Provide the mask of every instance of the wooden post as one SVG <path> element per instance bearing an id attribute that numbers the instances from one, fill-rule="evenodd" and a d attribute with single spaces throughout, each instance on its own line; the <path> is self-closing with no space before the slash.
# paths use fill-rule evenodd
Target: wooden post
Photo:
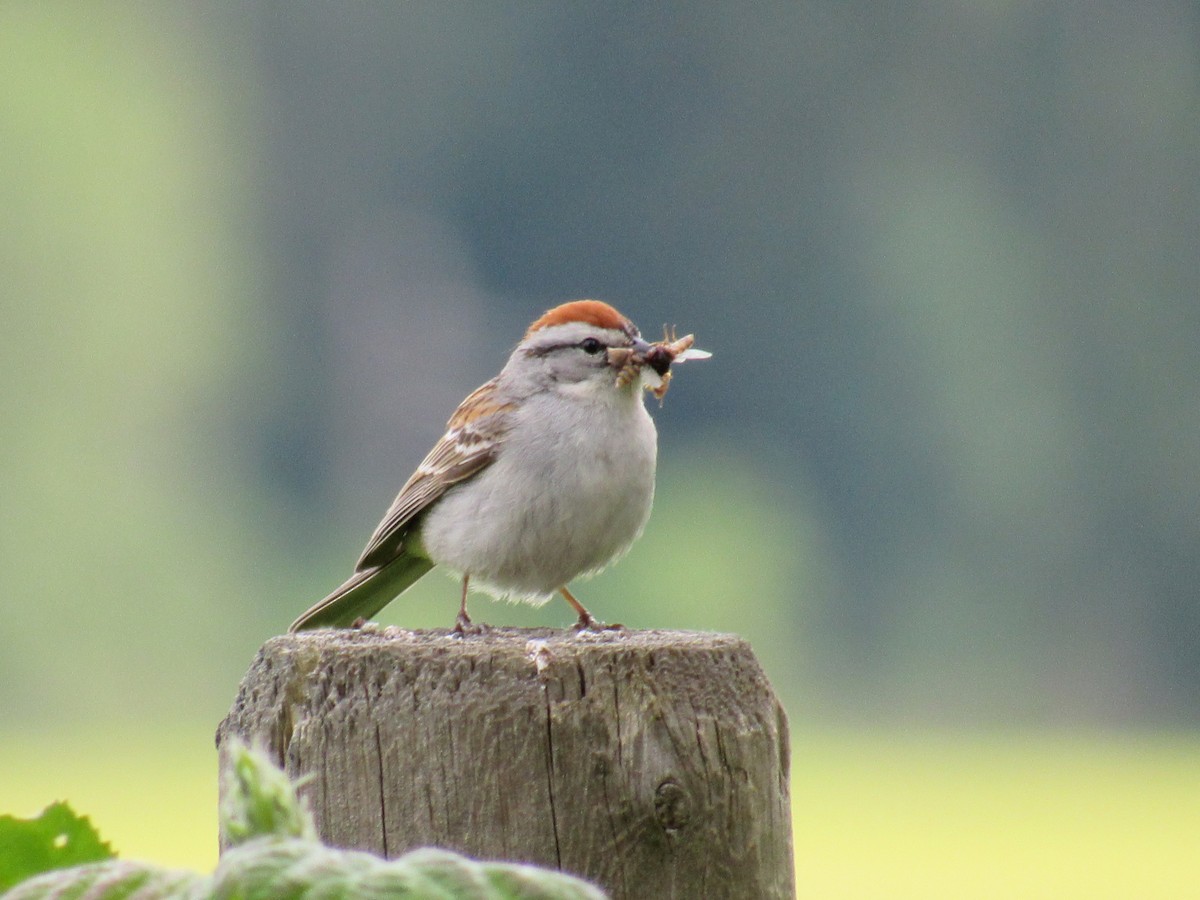
<path id="1" fill-rule="evenodd" d="M 789 750 L 786 717 L 748 644 L 737 636 L 707 633 L 627 631 L 577 634 L 568 630 L 496 628 L 466 639 L 441 631 L 411 632 L 391 627 L 302 633 L 270 639 L 261 649 L 217 735 L 219 748 L 234 736 L 261 744 L 293 776 L 310 778 L 301 790 L 327 843 L 393 857 L 418 846 L 438 846 L 479 858 L 527 862 L 563 870 L 594 881 L 616 898 L 791 898 L 794 894 L 788 778 Z"/>

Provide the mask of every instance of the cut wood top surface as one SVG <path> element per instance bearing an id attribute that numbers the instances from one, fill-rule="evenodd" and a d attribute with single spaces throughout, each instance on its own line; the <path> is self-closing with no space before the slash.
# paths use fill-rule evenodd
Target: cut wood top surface
<path id="1" fill-rule="evenodd" d="M 516 860 L 559 868 L 601 883 L 616 897 L 788 898 L 792 891 L 787 719 L 748 643 L 734 634 L 628 630 L 579 633 L 561 629 L 490 628 L 481 634 L 460 636 L 449 631 L 370 626 L 357 630 L 319 630 L 271 638 L 260 650 L 219 733 L 219 742 L 232 735 L 265 744 L 292 776 L 301 776 L 320 834 L 331 843 L 392 856 L 416 846 L 443 846 L 479 858 Z"/>

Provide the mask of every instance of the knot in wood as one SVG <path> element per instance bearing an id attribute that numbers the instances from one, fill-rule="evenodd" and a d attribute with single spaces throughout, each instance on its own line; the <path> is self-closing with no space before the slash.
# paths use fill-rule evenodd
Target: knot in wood
<path id="1" fill-rule="evenodd" d="M 691 799 L 688 793 L 679 783 L 672 779 L 667 779 L 660 783 L 656 791 L 655 802 L 655 814 L 658 821 L 666 831 L 676 831 L 686 827 L 691 817 Z"/>

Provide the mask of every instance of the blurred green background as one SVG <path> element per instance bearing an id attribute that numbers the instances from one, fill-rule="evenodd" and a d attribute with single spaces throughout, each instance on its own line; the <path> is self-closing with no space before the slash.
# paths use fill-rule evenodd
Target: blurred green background
<path id="1" fill-rule="evenodd" d="M 377 520 L 463 395 L 496 371 L 530 319 L 562 299 L 608 299 L 654 335 L 664 321 L 693 332 L 715 359 L 683 370 L 660 411 L 660 491 L 647 533 L 623 563 L 578 591 L 598 616 L 635 626 L 735 630 L 752 640 L 795 726 L 798 883 L 813 897 L 1184 897 L 1200 819 L 1200 13 L 1195 3 L 971 2 L 708 4 L 35 3 L 0 0 L 0 812 L 28 813 L 63 795 L 92 814 L 125 855 L 206 867 L 215 856 L 211 736 L 257 646 L 346 576 Z M 404 626 L 449 625 L 458 593 L 435 573 L 380 618 Z M 569 609 L 500 607 L 479 599 L 479 620 L 567 626 Z"/>

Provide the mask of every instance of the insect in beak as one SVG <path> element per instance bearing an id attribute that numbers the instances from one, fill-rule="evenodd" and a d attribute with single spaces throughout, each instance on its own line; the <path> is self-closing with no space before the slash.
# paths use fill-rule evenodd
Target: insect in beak
<path id="1" fill-rule="evenodd" d="M 675 338 L 674 331 L 664 327 L 664 340 L 650 343 L 638 337 L 634 338 L 630 347 L 610 348 L 608 352 L 608 362 L 618 370 L 618 384 L 624 387 L 640 375 L 644 386 L 661 402 L 670 384 L 672 363 L 681 363 L 689 359 L 706 359 L 711 357 L 711 353 L 693 348 L 694 335 L 687 335 L 682 338 Z"/>

